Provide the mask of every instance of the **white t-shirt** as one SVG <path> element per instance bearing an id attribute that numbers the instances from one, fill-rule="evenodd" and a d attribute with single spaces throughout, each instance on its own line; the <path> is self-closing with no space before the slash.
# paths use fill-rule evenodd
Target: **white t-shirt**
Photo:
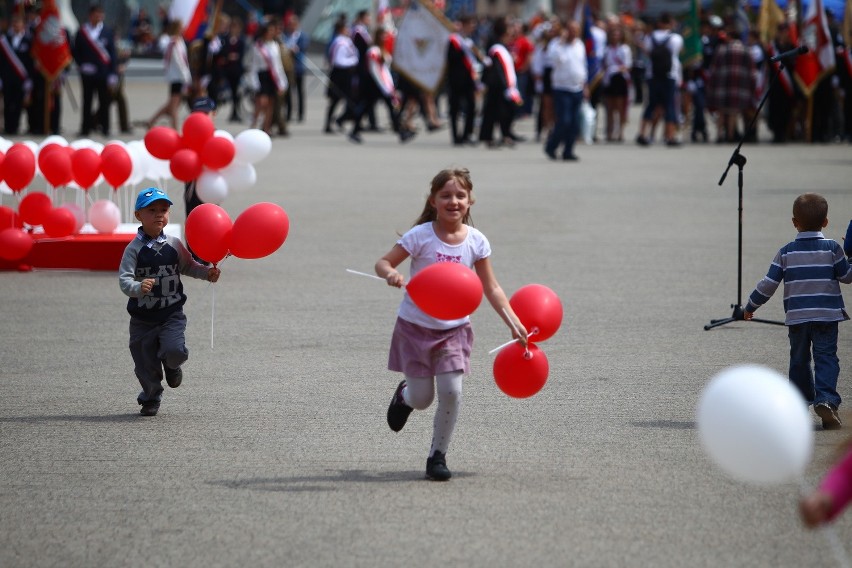
<path id="1" fill-rule="evenodd" d="M 488 240 L 480 231 L 472 227 L 467 226 L 467 235 L 463 242 L 457 245 L 447 244 L 438 237 L 431 222 L 415 226 L 409 230 L 396 242 L 410 254 L 411 264 L 409 282 L 422 269 L 437 262 L 456 262 L 473 269 L 474 263 L 491 255 L 491 249 Z M 455 320 L 440 320 L 427 315 L 417 307 L 406 292 L 398 310 L 398 316 L 407 321 L 431 329 L 449 329 L 460 326 L 469 321 L 469 317 Z"/>
<path id="2" fill-rule="evenodd" d="M 553 69 L 551 77 L 552 86 L 554 90 L 567 91 L 575 93 L 583 90 L 588 78 L 587 56 L 584 43 L 577 37 L 570 44 L 561 40 L 553 41 L 548 45 L 548 56 L 551 60 Z"/>

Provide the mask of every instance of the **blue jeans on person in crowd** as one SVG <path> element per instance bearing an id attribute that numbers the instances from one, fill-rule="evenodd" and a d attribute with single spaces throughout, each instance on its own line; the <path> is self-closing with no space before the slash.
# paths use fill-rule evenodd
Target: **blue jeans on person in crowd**
<path id="1" fill-rule="evenodd" d="M 808 322 L 787 327 L 790 344 L 789 380 L 800 390 L 809 405 L 826 402 L 838 407 L 842 400 L 836 389 L 839 375 L 839 360 L 837 356 L 838 322 Z M 813 354 L 813 370 L 810 366 Z"/>
<path id="2" fill-rule="evenodd" d="M 548 155 L 555 155 L 557 148 L 563 144 L 562 158 L 573 156 L 573 147 L 578 134 L 579 113 L 583 97 L 583 91 L 574 92 L 554 89 L 552 95 L 554 104 L 555 124 L 545 146 L 545 150 Z"/>
<path id="3" fill-rule="evenodd" d="M 664 110 L 664 119 L 666 123 L 677 123 L 678 117 L 675 106 L 675 91 L 676 87 L 674 79 L 668 77 L 660 78 L 652 77 L 648 82 L 648 103 L 644 111 L 643 119 L 647 121 L 653 120 L 654 112 L 658 106 L 662 106 Z"/>

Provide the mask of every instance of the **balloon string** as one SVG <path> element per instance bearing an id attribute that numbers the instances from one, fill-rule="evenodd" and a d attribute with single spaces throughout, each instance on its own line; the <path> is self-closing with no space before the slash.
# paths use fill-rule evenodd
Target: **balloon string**
<path id="1" fill-rule="evenodd" d="M 213 282 L 208 285 L 211 286 L 211 342 L 211 350 L 215 349 L 214 348 L 214 341 L 215 319 L 215 286 L 212 286 Z"/>
<path id="2" fill-rule="evenodd" d="M 842 568 L 852 568 L 852 564 L 850 564 L 849 558 L 839 538 L 834 525 L 825 522 L 817 531 L 822 533 L 833 553 L 838 565 Z M 803 496 L 812 491 L 802 477 L 800 480 L 800 490 Z"/>
<path id="3" fill-rule="evenodd" d="M 492 354 L 499 351 L 515 342 L 519 339 L 513 339 L 495 348 L 488 352 L 488 354 Z M 528 339 L 534 335 L 539 332 L 536 327 L 532 332 L 528 333 L 526 337 Z M 526 352 L 528 353 L 529 351 L 527 348 Z"/>

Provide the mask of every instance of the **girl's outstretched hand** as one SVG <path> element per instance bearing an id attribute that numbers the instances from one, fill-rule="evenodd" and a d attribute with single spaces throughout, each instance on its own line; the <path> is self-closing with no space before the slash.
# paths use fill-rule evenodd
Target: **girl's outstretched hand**
<path id="1" fill-rule="evenodd" d="M 216 268 L 217 267 L 213 267 L 208 270 L 207 280 L 212 283 L 217 282 L 220 276 L 220 269 Z"/>
<path id="2" fill-rule="evenodd" d="M 520 322 L 515 322 L 515 326 L 517 329 L 517 333 L 513 328 L 513 337 L 524 347 L 526 347 L 528 342 L 528 332 Z"/>
<path id="3" fill-rule="evenodd" d="M 804 525 L 808 528 L 814 528 L 826 522 L 827 521 L 833 505 L 831 496 L 824 492 L 817 490 L 806 496 L 802 497 L 799 503 L 799 509 L 801 518 Z"/>

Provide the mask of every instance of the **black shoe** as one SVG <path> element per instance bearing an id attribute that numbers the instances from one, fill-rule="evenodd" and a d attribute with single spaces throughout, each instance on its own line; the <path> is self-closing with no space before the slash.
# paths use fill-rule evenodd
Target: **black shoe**
<path id="1" fill-rule="evenodd" d="M 329 127 L 326 127 L 323 132 L 326 134 L 333 134 L 336 132 Z"/>
<path id="2" fill-rule="evenodd" d="M 451 471 L 447 468 L 445 455 L 441 452 L 435 451 L 432 457 L 427 459 L 426 473 L 426 477 L 435 481 L 448 481 L 452 476 Z"/>
<path id="3" fill-rule="evenodd" d="M 387 422 L 392 431 L 398 432 L 402 430 L 413 408 L 406 404 L 402 395 L 402 392 L 407 383 L 403 380 L 399 384 L 393 396 L 387 411 Z"/>
<path id="4" fill-rule="evenodd" d="M 577 155 L 573 154 L 567 154 L 569 155 L 564 155 L 562 158 L 563 161 L 579 161 L 579 157 Z"/>
<path id="5" fill-rule="evenodd" d="M 678 147 L 682 146 L 682 144 L 679 140 L 675 139 L 671 139 L 666 141 L 666 146 L 671 147 Z"/>
<path id="6" fill-rule="evenodd" d="M 555 151 L 551 151 L 546 149 L 544 151 L 548 158 L 552 160 L 556 160 L 557 158 Z"/>
<path id="7" fill-rule="evenodd" d="M 519 143 L 527 141 L 526 137 L 521 136 L 513 133 L 508 137 L 512 140 Z"/>
<path id="8" fill-rule="evenodd" d="M 404 143 L 409 141 L 416 136 L 416 133 L 412 131 L 408 130 L 404 130 L 400 132 L 399 137 L 401 143 Z"/>
<path id="9" fill-rule="evenodd" d="M 646 147 L 650 145 L 650 143 L 649 139 L 645 137 L 640 135 L 641 136 L 638 136 L 636 140 L 637 144 L 641 146 Z"/>
<path id="10" fill-rule="evenodd" d="M 169 387 L 174 388 L 179 387 L 182 381 L 182 370 L 180 367 L 173 369 L 167 366 L 163 362 L 163 368 L 165 376 L 166 381 Z"/>
<path id="11" fill-rule="evenodd" d="M 150 400 L 148 401 L 141 402 L 140 414 L 144 416 L 155 416 L 158 412 L 160 406 L 160 402 L 155 400 Z"/>
<path id="12" fill-rule="evenodd" d="M 814 410 L 821 419 L 823 428 L 825 430 L 836 430 L 842 428 L 842 422 L 837 413 L 837 410 L 835 406 L 827 402 L 823 402 L 814 405 Z"/>
<path id="13" fill-rule="evenodd" d="M 351 133 L 348 137 L 350 141 L 354 143 L 361 144 L 362 143 L 362 139 L 358 133 Z"/>

